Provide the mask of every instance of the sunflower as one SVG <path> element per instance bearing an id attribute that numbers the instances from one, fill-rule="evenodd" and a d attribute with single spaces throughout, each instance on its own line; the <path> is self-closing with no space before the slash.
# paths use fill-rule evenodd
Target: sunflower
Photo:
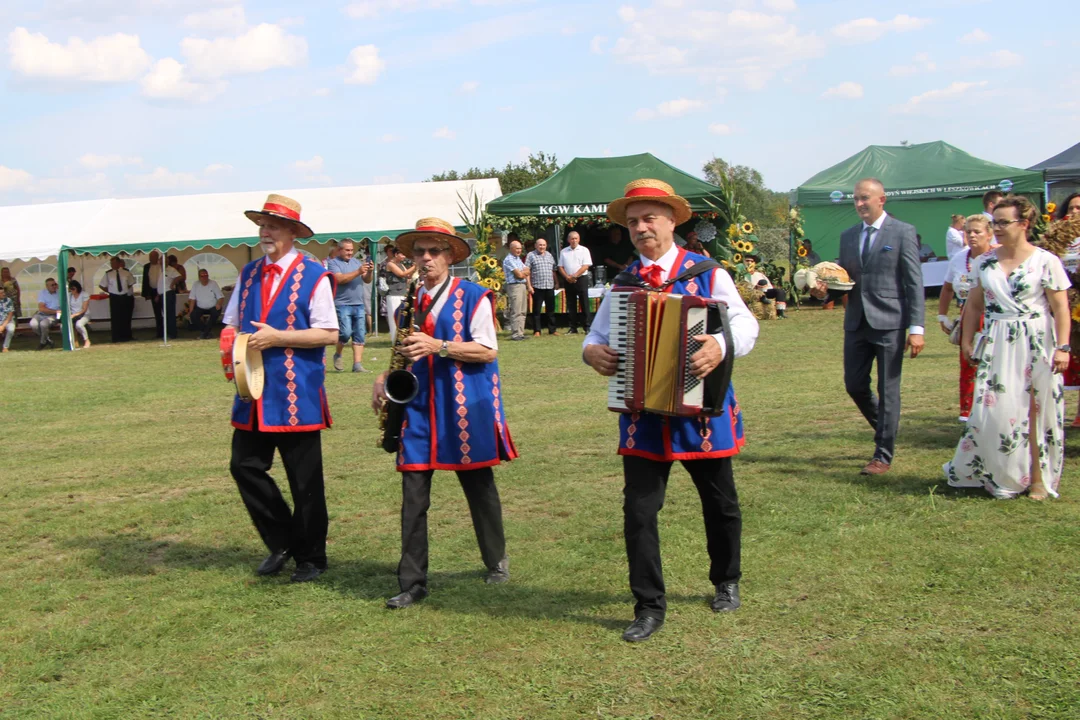
<path id="1" fill-rule="evenodd" d="M 502 286 L 501 283 L 493 279 L 491 282 L 492 283 L 489 287 L 496 292 L 500 291 Z"/>
<path id="2" fill-rule="evenodd" d="M 1080 305 L 1076 305 L 1072 310 L 1072 320 L 1075 322 L 1080 322 Z"/>
<path id="3" fill-rule="evenodd" d="M 1046 206 L 1046 212 L 1049 214 L 1053 214 L 1057 208 L 1056 203 L 1052 202 L 1048 202 Z"/>
<path id="4" fill-rule="evenodd" d="M 733 267 L 732 265 L 729 261 L 725 260 L 721 260 L 721 265 L 725 268 L 729 268 Z"/>
<path id="5" fill-rule="evenodd" d="M 805 257 L 809 254 L 805 246 L 800 246 L 796 253 L 798 257 Z"/>
<path id="6" fill-rule="evenodd" d="M 742 256 L 740 253 L 736 253 L 732 256 L 732 260 L 736 263 L 738 263 L 742 261 Z"/>
<path id="7" fill-rule="evenodd" d="M 487 263 L 489 259 L 489 256 L 485 255 L 480 255 L 476 262 L 477 266 L 478 265 Z"/>
<path id="8" fill-rule="evenodd" d="M 754 228 L 751 222 L 744 222 L 741 227 L 742 233 L 747 234 L 751 234 Z"/>
<path id="9" fill-rule="evenodd" d="M 488 258 L 487 263 L 488 267 L 494 269 L 498 269 L 498 262 L 496 258 Z"/>
<path id="10" fill-rule="evenodd" d="M 1047 214 L 1043 214 L 1045 215 L 1042 215 L 1043 222 L 1048 223 L 1052 220 L 1051 215 Z"/>
<path id="11" fill-rule="evenodd" d="M 734 237 L 738 236 L 739 232 L 739 228 L 736 224 L 731 224 L 728 228 L 727 232 L 730 237 Z"/>
<path id="12" fill-rule="evenodd" d="M 744 243 L 744 252 L 750 253 L 754 251 L 754 245 L 750 242 L 748 241 Z"/>

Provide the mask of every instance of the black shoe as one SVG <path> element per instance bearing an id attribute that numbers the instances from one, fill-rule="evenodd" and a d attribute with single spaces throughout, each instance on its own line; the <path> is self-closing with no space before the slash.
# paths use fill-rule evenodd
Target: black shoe
<path id="1" fill-rule="evenodd" d="M 286 562 L 291 556 L 290 550 L 282 550 L 270 554 L 258 567 L 256 571 L 259 576 L 273 575 L 279 573 L 283 568 Z"/>
<path id="2" fill-rule="evenodd" d="M 508 558 L 504 557 L 495 567 L 489 569 L 484 581 L 486 584 L 503 584 L 509 582 L 510 576 L 508 566 L 509 565 Z"/>
<path id="3" fill-rule="evenodd" d="M 649 639 L 651 635 L 660 630 L 664 624 L 664 620 L 650 616 L 642 616 L 637 618 L 622 634 L 622 639 L 628 642 L 640 642 Z"/>
<path id="4" fill-rule="evenodd" d="M 53 348 L 54 344 L 51 338 L 46 337 L 45 343 L 48 347 Z"/>
<path id="5" fill-rule="evenodd" d="M 295 570 L 290 578 L 291 582 L 298 583 L 305 582 L 309 582 L 314 580 L 326 571 L 326 567 L 318 567 L 313 563 L 305 561 L 298 563 Z"/>
<path id="6" fill-rule="evenodd" d="M 568 331 L 568 334 L 578 334 L 578 332 L 576 329 L 572 329 Z"/>
<path id="7" fill-rule="evenodd" d="M 403 609 L 421 601 L 429 595 L 429 592 L 425 586 L 419 585 L 414 585 L 413 587 L 387 600 L 385 605 L 389 609 Z"/>
<path id="8" fill-rule="evenodd" d="M 741 604 L 738 583 L 724 583 L 716 587 L 716 594 L 710 604 L 713 612 L 726 612 L 733 611 L 739 608 Z"/>

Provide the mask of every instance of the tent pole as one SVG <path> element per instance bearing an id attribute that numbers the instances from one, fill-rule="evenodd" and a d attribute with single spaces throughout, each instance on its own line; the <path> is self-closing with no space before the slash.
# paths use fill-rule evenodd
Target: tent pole
<path id="1" fill-rule="evenodd" d="M 168 347 L 167 325 L 168 319 L 167 315 L 168 311 L 167 295 L 169 290 L 166 280 L 166 254 L 161 251 L 161 274 L 159 283 L 165 286 L 165 292 L 162 296 L 162 308 L 163 322 L 162 326 L 163 336 L 163 346 Z"/>
<path id="2" fill-rule="evenodd" d="M 68 300 L 68 291 L 66 279 L 68 266 L 67 257 L 67 252 L 62 245 L 58 254 L 58 276 L 60 308 L 60 325 L 63 351 L 73 351 L 71 318 Z"/>

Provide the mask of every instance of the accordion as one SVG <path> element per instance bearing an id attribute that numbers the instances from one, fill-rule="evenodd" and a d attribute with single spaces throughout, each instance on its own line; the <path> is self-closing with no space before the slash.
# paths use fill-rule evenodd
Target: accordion
<path id="1" fill-rule="evenodd" d="M 618 355 L 617 371 L 609 380 L 608 409 L 618 412 L 648 412 L 672 416 L 722 415 L 733 368 L 733 344 L 725 303 L 708 298 L 619 288 L 611 291 L 609 345 Z M 725 357 L 717 368 L 704 378 L 695 377 L 690 370 L 690 359 L 702 346 L 693 336 L 723 333 L 726 341 Z"/>

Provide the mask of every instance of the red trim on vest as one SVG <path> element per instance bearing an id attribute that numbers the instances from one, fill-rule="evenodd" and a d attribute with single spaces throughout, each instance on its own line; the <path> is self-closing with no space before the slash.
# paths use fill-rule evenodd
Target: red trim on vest
<path id="1" fill-rule="evenodd" d="M 300 221 L 300 216 L 299 212 L 293 210 L 283 205 L 268 202 L 264 204 L 263 212 L 278 214 L 293 220 Z"/>
<path id="2" fill-rule="evenodd" d="M 739 453 L 745 444 L 745 440 L 736 440 L 735 447 L 725 450 L 706 453 L 704 452 L 679 453 L 666 456 L 641 450 L 620 448 L 617 453 L 622 456 L 635 456 L 657 461 L 668 462 L 688 460 L 699 460 L 731 457 Z"/>
<path id="3" fill-rule="evenodd" d="M 298 264 L 302 263 L 304 258 L 303 253 L 297 252 L 297 256 L 283 274 L 277 288 L 264 307 L 261 307 L 260 322 L 265 323 L 270 310 Z M 260 277 L 260 283 L 266 280 Z M 260 286 L 260 297 L 261 295 L 261 284 Z M 314 287 L 311 293 L 314 294 Z M 264 262 L 268 262 L 268 257 Z M 310 297 L 308 301 L 310 304 Z"/>

